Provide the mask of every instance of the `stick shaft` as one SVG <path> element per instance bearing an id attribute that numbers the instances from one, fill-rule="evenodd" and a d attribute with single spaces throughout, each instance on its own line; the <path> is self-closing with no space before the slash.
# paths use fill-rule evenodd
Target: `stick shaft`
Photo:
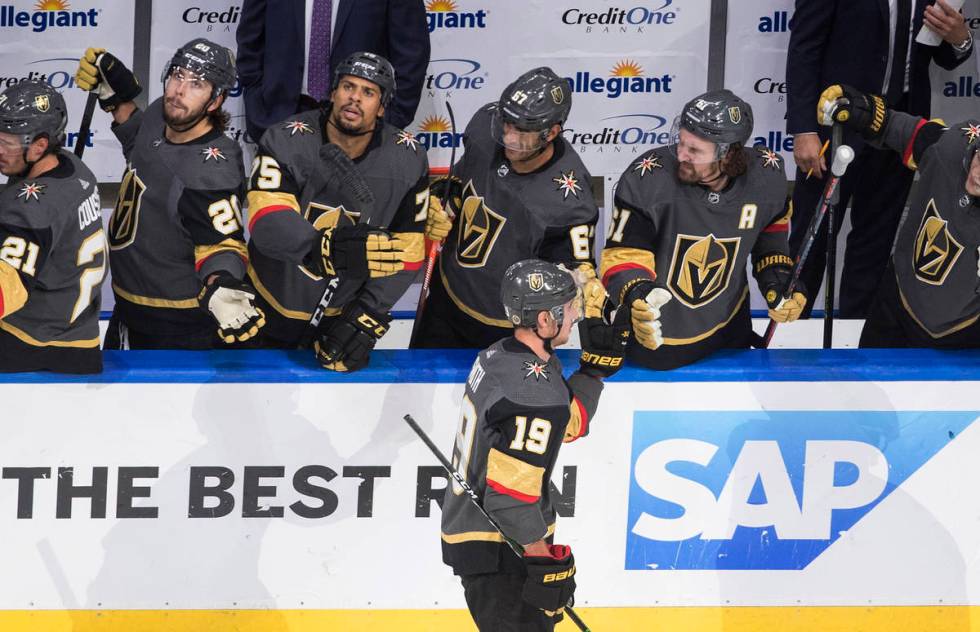
<path id="1" fill-rule="evenodd" d="M 90 132 L 92 117 L 93 119 L 94 109 L 98 98 L 96 92 L 90 92 L 87 97 L 85 106 L 77 137 L 76 138 L 74 152 L 77 158 L 82 158 Z"/>

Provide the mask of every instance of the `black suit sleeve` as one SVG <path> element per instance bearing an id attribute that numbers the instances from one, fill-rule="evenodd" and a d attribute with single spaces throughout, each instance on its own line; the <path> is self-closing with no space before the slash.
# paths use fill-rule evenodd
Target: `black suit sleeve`
<path id="1" fill-rule="evenodd" d="M 385 119 L 396 127 L 407 128 L 414 118 L 420 99 L 424 79 L 430 56 L 430 41 L 426 18 L 425 8 L 422 0 L 392 0 L 388 3 L 387 32 L 389 58 L 395 69 L 397 86 L 394 98 L 387 109 Z"/>
<path id="2" fill-rule="evenodd" d="M 244 0 L 239 23 L 236 31 L 237 53 L 236 60 L 240 82 L 246 88 L 254 85 L 262 79 L 262 63 L 265 35 L 266 0 Z"/>
<path id="3" fill-rule="evenodd" d="M 820 94 L 825 86 L 819 85 L 825 48 L 834 44 L 829 42 L 838 0 L 796 0 L 794 13 L 790 24 L 791 34 L 787 58 L 787 131 L 791 134 L 817 131 L 816 106 Z"/>
<path id="4" fill-rule="evenodd" d="M 953 70 L 967 60 L 972 58 L 972 44 L 969 51 L 961 57 L 958 57 L 951 44 L 943 40 L 939 46 L 933 48 L 933 59 L 937 65 L 947 70 Z"/>

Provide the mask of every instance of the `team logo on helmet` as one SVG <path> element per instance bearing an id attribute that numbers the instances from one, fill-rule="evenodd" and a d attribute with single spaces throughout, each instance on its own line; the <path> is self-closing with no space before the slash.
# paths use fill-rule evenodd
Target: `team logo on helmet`
<path id="1" fill-rule="evenodd" d="M 471 180 L 464 189 L 461 214 L 462 218 L 462 227 L 458 234 L 458 239 L 456 256 L 459 264 L 464 267 L 476 268 L 484 266 L 491 251 L 507 219 L 486 206 L 483 198 L 477 194 Z"/>
<path id="2" fill-rule="evenodd" d="M 679 300 L 689 307 L 698 308 L 710 303 L 727 289 L 734 269 L 741 238 L 719 239 L 712 234 L 705 236 L 696 236 L 680 234 L 676 240 L 668 281 L 669 288 Z"/>
<path id="3" fill-rule="evenodd" d="M 980 137 L 980 125 L 976 124 L 969 124 L 967 127 L 959 128 L 964 132 L 964 136 L 968 138 L 967 143 L 971 144 L 976 141 L 977 138 Z"/>
<path id="4" fill-rule="evenodd" d="M 23 197 L 25 203 L 33 199 L 39 202 L 39 195 L 43 193 L 47 185 L 35 183 L 25 183 L 17 195 L 18 198 Z"/>
<path id="5" fill-rule="evenodd" d="M 110 218 L 108 237 L 110 249 L 117 250 L 127 247 L 134 241 L 138 225 L 141 199 L 146 187 L 133 168 L 126 172 L 120 185 L 119 194 L 116 205 Z"/>
<path id="6" fill-rule="evenodd" d="M 549 382 L 550 380 L 549 372 L 546 364 L 530 361 L 525 361 L 523 365 L 525 372 L 524 379 L 526 379 L 533 376 L 537 382 L 542 378 Z"/>
<path id="7" fill-rule="evenodd" d="M 34 99 L 35 107 L 38 112 L 44 113 L 48 111 L 50 107 L 50 101 L 48 95 L 36 95 Z"/>
<path id="8" fill-rule="evenodd" d="M 913 253 L 913 264 L 917 278 L 923 282 L 935 285 L 942 285 L 964 249 L 949 231 L 948 222 L 939 215 L 934 199 L 930 199 L 916 236 L 915 249 Z"/>
<path id="9" fill-rule="evenodd" d="M 733 106 L 728 108 L 728 115 L 731 122 L 736 125 L 740 123 L 741 119 L 741 109 L 737 106 Z"/>
<path id="10" fill-rule="evenodd" d="M 565 97 L 562 88 L 559 86 L 554 86 L 550 91 L 550 93 L 552 100 L 555 105 L 559 105 L 564 102 Z"/>
<path id="11" fill-rule="evenodd" d="M 563 196 L 563 199 L 567 199 L 568 195 L 571 194 L 576 198 L 578 198 L 578 194 L 582 187 L 579 183 L 578 179 L 575 177 L 574 170 L 570 170 L 568 173 L 560 172 L 560 176 L 552 179 L 554 183 L 558 185 L 556 190 L 562 192 Z"/>
<path id="12" fill-rule="evenodd" d="M 528 280 L 529 287 L 531 290 L 536 292 L 541 290 L 544 286 L 544 279 L 542 273 L 533 273 L 529 275 Z"/>

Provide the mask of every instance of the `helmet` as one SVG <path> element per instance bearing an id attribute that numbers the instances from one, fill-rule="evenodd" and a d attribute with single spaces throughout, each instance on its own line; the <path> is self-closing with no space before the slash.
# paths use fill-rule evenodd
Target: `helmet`
<path id="1" fill-rule="evenodd" d="M 754 121 L 751 106 L 729 90 L 723 89 L 705 93 L 689 101 L 684 107 L 680 115 L 675 119 L 671 133 L 671 146 L 676 149 L 680 129 L 684 129 L 701 138 L 715 143 L 718 149 L 713 160 L 719 160 L 726 154 L 730 145 L 734 143 L 744 144 L 751 136 Z"/>
<path id="2" fill-rule="evenodd" d="M 493 136 L 499 144 L 503 144 L 503 128 L 505 123 L 513 125 L 522 131 L 539 131 L 543 140 L 554 125 L 562 126 L 569 116 L 572 102 L 572 95 L 567 80 L 560 78 L 550 67 L 539 67 L 526 72 L 505 88 L 494 111 L 491 124 Z"/>
<path id="3" fill-rule="evenodd" d="M 24 80 L 6 89 L 0 96 L 0 132 L 21 136 L 25 147 L 41 134 L 46 134 L 51 141 L 59 144 L 64 142 L 64 134 L 67 122 L 67 108 L 63 97 L 47 83 L 39 80 Z"/>
<path id="4" fill-rule="evenodd" d="M 505 272 L 501 287 L 501 298 L 507 318 L 514 326 L 536 328 L 538 314 L 542 311 L 549 311 L 556 320 L 560 328 L 564 319 L 564 305 L 579 296 L 578 288 L 571 273 L 555 264 L 537 259 L 528 259 L 512 264 Z"/>
<path id="5" fill-rule="evenodd" d="M 371 52 L 355 52 L 342 61 L 334 71 L 332 89 L 336 89 L 342 76 L 347 75 L 358 77 L 374 83 L 381 89 L 381 106 L 387 106 L 396 90 L 395 73 L 393 66 L 386 58 Z"/>
<path id="6" fill-rule="evenodd" d="M 171 59 L 169 64 L 164 68 L 161 80 L 165 83 L 171 72 L 176 67 L 184 68 L 210 82 L 214 88 L 212 98 L 228 92 L 236 83 L 237 77 L 235 56 L 231 50 L 204 38 L 195 38 L 179 48 Z"/>

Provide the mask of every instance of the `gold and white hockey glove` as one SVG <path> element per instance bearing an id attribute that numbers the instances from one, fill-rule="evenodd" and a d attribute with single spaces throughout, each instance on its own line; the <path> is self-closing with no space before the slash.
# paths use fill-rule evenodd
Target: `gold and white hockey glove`
<path id="1" fill-rule="evenodd" d="M 227 343 L 242 342 L 254 337 L 266 323 L 263 311 L 253 305 L 255 295 L 253 287 L 235 278 L 226 272 L 219 272 L 217 277 L 203 288 L 198 298 L 200 305 L 208 310 L 218 326 L 218 335 Z"/>

